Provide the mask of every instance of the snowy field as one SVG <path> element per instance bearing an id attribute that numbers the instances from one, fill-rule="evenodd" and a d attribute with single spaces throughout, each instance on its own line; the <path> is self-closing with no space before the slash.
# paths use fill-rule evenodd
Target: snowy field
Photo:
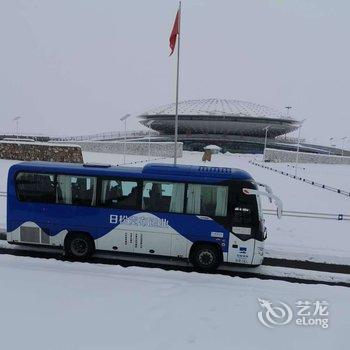
<path id="1" fill-rule="evenodd" d="M 280 221 L 274 216 L 266 216 L 266 225 L 268 229 L 268 238 L 266 242 L 266 255 L 291 258 L 310 259 L 316 261 L 324 261 L 350 264 L 350 221 L 344 221 L 283 217 Z M 322 189 L 307 184 L 250 164 L 249 160 L 261 161 L 261 156 L 233 154 L 220 154 L 213 156 L 212 162 L 205 164 L 213 166 L 221 166 L 241 168 L 249 172 L 256 180 L 270 185 L 275 193 L 282 199 L 285 210 L 289 210 L 313 212 L 350 214 L 350 198 Z M 350 178 L 350 166 L 304 164 L 305 170 L 315 175 L 322 174 L 324 181 L 330 184 L 339 183 L 343 177 Z M 123 155 L 84 152 L 84 162 L 99 162 L 113 164 L 123 164 Z M 203 165 L 201 152 L 184 152 L 184 156 L 178 160 L 180 164 L 186 164 Z M 6 176 L 9 166 L 15 163 L 14 161 L 0 160 L 0 191 L 6 190 Z M 126 163 L 132 166 L 142 166 L 148 161 L 148 157 L 142 156 L 132 156 L 126 155 Z M 0 227 L 5 227 L 6 217 L 6 199 L 0 196 Z M 170 163 L 172 159 L 160 159 L 152 158 L 152 162 Z M 266 199 L 263 203 L 263 208 L 274 208 Z M 271 163 L 271 165 L 282 167 L 286 165 L 280 164 L 276 165 Z"/>
<path id="2" fill-rule="evenodd" d="M 330 166 L 328 166 L 325 172 L 325 164 L 299 164 L 298 169 L 298 176 L 323 184 L 344 190 L 350 192 L 350 165 L 338 165 L 334 164 Z M 270 163 L 269 165 L 275 169 L 288 172 L 293 175 L 295 174 L 295 169 L 294 164 L 288 163 Z"/>
<path id="3" fill-rule="evenodd" d="M 347 333 L 350 328 L 349 288 L 312 285 L 255 279 L 170 271 L 153 268 L 111 266 L 63 262 L 50 259 L 38 259 L 0 254 L 0 327 L 2 332 L 0 349 L 12 350 L 58 350 L 121 349 L 125 350 L 190 349 L 307 349 L 321 349 L 345 348 L 348 341 Z M 280 220 L 273 216 L 266 216 L 266 223 L 270 234 L 266 243 L 267 255 L 278 255 L 290 257 L 306 256 L 338 261 L 350 261 L 350 223 L 317 219 L 284 218 Z M 251 173 L 256 180 L 269 184 L 282 199 L 286 210 L 293 210 L 350 214 L 350 199 L 331 192 L 325 191 L 249 164 L 253 156 L 227 154 L 214 156 L 213 161 L 206 165 L 236 167 L 244 169 Z M 297 325 L 297 301 L 316 303 L 324 300 L 329 304 L 327 311 L 328 328 L 323 328 L 319 325 Z M 280 302 L 287 304 L 294 313 L 289 323 L 268 328 L 259 321 L 257 313 L 266 311 L 259 303 L 258 298 L 271 302 L 273 306 L 281 306 Z M 123 156 L 97 153 L 84 153 L 84 161 L 122 164 Z M 201 164 L 201 153 L 186 151 L 178 163 L 187 164 Z M 6 175 L 9 167 L 16 162 L 1 160 L 0 165 L 0 191 L 6 190 Z M 3 228 L 6 221 L 6 200 L 0 196 L 0 223 Z M 141 161 L 140 166 L 147 161 L 147 157 L 127 156 L 127 163 Z M 329 182 L 335 180 L 332 176 L 332 166 L 324 166 L 320 171 L 329 174 Z M 350 175 L 350 166 L 343 171 Z M 171 162 L 159 158 L 156 162 Z M 264 202 L 264 207 L 268 208 L 270 203 Z"/>
<path id="4" fill-rule="evenodd" d="M 350 319 L 349 289 L 342 287 L 332 287 L 321 285 L 309 285 L 214 275 L 168 271 L 148 268 L 109 266 L 62 262 L 53 260 L 0 256 L 0 300 L 4 301 L 0 306 L 1 349 L 69 350 L 110 349 L 136 350 L 193 349 L 319 349 L 347 348 Z M 329 327 L 296 325 L 296 301 L 326 301 L 330 304 L 327 310 Z M 290 323 L 270 329 L 261 324 L 258 319 L 258 312 L 262 310 L 257 298 L 268 300 L 277 305 L 280 300 L 290 306 L 293 312 L 293 317 Z"/>

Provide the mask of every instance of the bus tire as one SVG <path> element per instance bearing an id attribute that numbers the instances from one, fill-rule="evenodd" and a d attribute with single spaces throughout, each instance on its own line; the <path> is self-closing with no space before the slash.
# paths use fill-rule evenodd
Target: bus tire
<path id="1" fill-rule="evenodd" d="M 219 248 L 214 244 L 199 244 L 194 246 L 191 252 L 191 256 L 190 257 L 191 261 L 195 268 L 201 271 L 213 271 L 217 269 L 220 264 L 222 260 L 222 254 Z"/>
<path id="2" fill-rule="evenodd" d="M 68 234 L 65 240 L 65 244 L 64 245 L 66 254 L 71 258 L 77 260 L 84 260 L 90 257 L 93 253 L 95 249 L 94 241 L 89 234 L 77 232 L 73 232 Z"/>

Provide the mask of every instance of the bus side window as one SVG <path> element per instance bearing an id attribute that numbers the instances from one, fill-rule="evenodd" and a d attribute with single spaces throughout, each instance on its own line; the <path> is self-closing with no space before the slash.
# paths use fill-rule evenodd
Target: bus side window
<path id="1" fill-rule="evenodd" d="M 184 191 L 185 185 L 182 183 L 175 183 L 152 181 L 144 181 L 143 188 L 142 205 L 142 209 L 152 211 L 161 211 L 179 213 L 183 213 L 184 201 Z"/>
<path id="2" fill-rule="evenodd" d="M 16 178 L 16 187 L 19 201 L 31 202 L 54 203 L 55 201 L 55 193 L 54 174 L 24 173 L 19 173 Z"/>
<path id="3" fill-rule="evenodd" d="M 79 176 L 69 175 L 57 175 L 57 184 L 56 203 L 78 205 L 92 206 L 96 204 L 96 178 L 94 177 Z"/>
<path id="4" fill-rule="evenodd" d="M 105 207 L 116 208 L 137 208 L 137 197 L 138 193 L 137 188 L 137 182 L 133 181 L 127 181 L 110 179 L 101 181 L 101 205 Z"/>
<path id="5" fill-rule="evenodd" d="M 187 192 L 187 213 L 192 214 L 197 214 L 213 216 L 221 216 L 223 217 L 227 215 L 228 189 L 228 186 L 201 185 L 202 184 L 189 184 Z"/>

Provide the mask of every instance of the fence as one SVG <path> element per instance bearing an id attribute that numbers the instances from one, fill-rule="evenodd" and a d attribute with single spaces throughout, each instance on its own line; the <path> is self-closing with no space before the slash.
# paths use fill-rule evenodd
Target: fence
<path id="1" fill-rule="evenodd" d="M 292 217 L 303 218 L 324 219 L 342 221 L 350 220 L 350 215 L 346 214 L 338 213 L 340 214 L 332 213 L 324 213 L 310 212 L 288 211 L 283 211 L 283 216 Z M 270 209 L 263 209 L 263 213 L 266 215 L 277 215 L 276 210 Z"/>
<path id="2" fill-rule="evenodd" d="M 145 156 L 149 155 L 157 157 L 164 157 L 169 158 L 174 156 L 175 142 L 152 142 L 130 141 L 125 143 L 120 141 L 74 141 L 74 144 L 80 146 L 82 151 L 87 152 L 107 153 L 116 154 L 123 154 L 124 152 L 128 155 L 141 155 Z M 178 141 L 177 146 L 177 153 L 178 157 L 182 157 L 183 149 L 183 143 Z"/>
<path id="3" fill-rule="evenodd" d="M 160 134 L 157 132 L 152 130 L 150 131 L 146 131 L 143 130 L 139 131 L 135 131 L 119 132 L 107 132 L 89 135 L 75 136 L 61 137 L 55 138 L 51 138 L 52 141 L 96 141 L 111 140 L 124 139 L 125 137 L 129 139 L 130 138 L 140 138 L 148 136 L 157 136 Z"/>
<path id="4" fill-rule="evenodd" d="M 321 188 L 350 197 L 350 192 L 349 192 L 345 190 L 334 187 L 319 183 L 315 181 L 301 177 L 293 175 L 285 171 L 278 170 L 269 166 L 264 165 L 253 161 L 248 161 L 253 165 L 258 166 L 265 169 L 284 175 L 309 184 L 317 187 Z"/>
<path id="5" fill-rule="evenodd" d="M 286 150 L 277 149 L 273 148 L 266 148 L 264 151 L 264 162 L 283 163 L 291 163 L 296 162 L 298 156 L 298 161 L 301 165 L 302 163 L 325 164 L 346 164 L 350 165 L 350 161 L 349 152 L 345 150 L 341 150 L 329 148 L 328 150 L 324 149 L 320 154 L 319 150 L 314 147 L 307 147 L 303 145 L 304 148 L 308 148 L 313 153 L 307 152 L 298 152 Z"/>

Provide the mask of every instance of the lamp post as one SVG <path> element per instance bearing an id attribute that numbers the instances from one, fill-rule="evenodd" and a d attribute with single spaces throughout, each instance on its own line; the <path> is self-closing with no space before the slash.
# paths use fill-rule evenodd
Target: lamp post
<path id="1" fill-rule="evenodd" d="M 120 117 L 120 121 L 124 122 L 124 139 L 123 156 L 123 164 L 127 163 L 126 162 L 126 145 L 127 133 L 127 129 L 126 122 L 129 117 L 130 117 L 130 114 L 127 114 L 121 118 Z"/>
<path id="2" fill-rule="evenodd" d="M 265 134 L 264 149 L 264 162 L 265 160 L 265 153 L 267 145 L 267 135 L 268 131 L 271 126 L 271 125 L 267 126 L 262 130 L 265 130 Z"/>
<path id="3" fill-rule="evenodd" d="M 19 121 L 21 118 L 22 117 L 18 116 L 14 118 L 13 117 L 13 121 L 17 122 L 16 123 L 16 133 L 18 139 L 19 137 Z"/>
<path id="4" fill-rule="evenodd" d="M 342 159 L 344 156 L 344 146 L 345 140 L 348 138 L 346 136 L 341 138 L 342 142 L 342 146 L 341 153 Z"/>
<path id="5" fill-rule="evenodd" d="M 150 161 L 151 151 L 151 125 L 153 122 L 154 121 L 149 121 L 145 124 L 148 128 L 148 161 Z"/>
<path id="6" fill-rule="evenodd" d="M 284 107 L 287 109 L 287 116 L 289 119 L 290 115 L 290 109 L 293 107 L 289 106 Z"/>
<path id="7" fill-rule="evenodd" d="M 303 119 L 300 123 L 299 125 L 298 136 L 297 152 L 296 156 L 295 171 L 295 177 L 297 177 L 298 166 L 299 158 L 300 143 L 301 129 L 301 128 L 303 124 L 306 120 L 307 119 Z"/>
<path id="8" fill-rule="evenodd" d="M 335 138 L 331 137 L 329 139 L 329 145 L 330 143 L 329 147 L 330 147 L 329 151 L 329 155 L 331 155 L 332 140 Z"/>

